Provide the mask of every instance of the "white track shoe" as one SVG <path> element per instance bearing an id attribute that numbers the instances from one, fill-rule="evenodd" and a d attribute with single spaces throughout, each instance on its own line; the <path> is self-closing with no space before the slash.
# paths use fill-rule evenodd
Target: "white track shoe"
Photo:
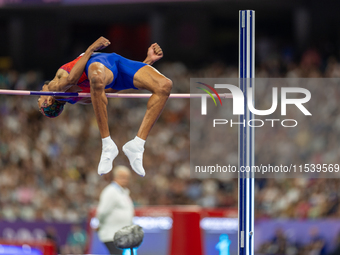
<path id="1" fill-rule="evenodd" d="M 136 137 L 136 138 L 128 142 L 124 145 L 122 149 L 125 154 L 128 158 L 131 166 L 134 171 L 139 175 L 143 177 L 145 176 L 145 171 L 143 167 L 143 159 L 144 145 L 145 141 L 138 137 Z"/>
<path id="2" fill-rule="evenodd" d="M 117 156 L 119 152 L 118 148 L 114 142 L 110 139 L 111 140 L 109 145 L 106 145 L 102 150 L 102 152 L 99 165 L 98 166 L 98 174 L 101 175 L 109 173 L 112 169 L 112 165 L 113 161 Z"/>

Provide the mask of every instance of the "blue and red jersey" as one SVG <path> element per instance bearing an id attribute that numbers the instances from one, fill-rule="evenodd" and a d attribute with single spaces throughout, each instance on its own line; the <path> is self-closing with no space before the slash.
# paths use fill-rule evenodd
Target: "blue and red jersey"
<path id="1" fill-rule="evenodd" d="M 139 69 L 143 67 L 148 64 L 140 62 L 127 59 L 117 54 L 113 53 L 94 53 L 88 61 L 82 74 L 77 84 L 81 89 L 83 93 L 90 93 L 90 83 L 87 74 L 90 64 L 97 62 L 102 64 L 112 72 L 113 76 L 113 81 L 105 86 L 105 88 L 112 88 L 116 90 L 137 89 L 133 84 L 133 80 L 134 76 Z M 80 56 L 72 61 L 60 67 L 62 69 L 69 73 L 82 56 Z M 65 101 L 69 103 L 73 104 L 83 99 L 79 97 L 73 97 L 69 98 L 58 99 L 58 100 Z"/>
<path id="2" fill-rule="evenodd" d="M 78 86 L 82 89 L 81 93 L 90 93 L 90 83 L 86 74 L 85 71 L 84 71 L 81 76 L 76 85 Z M 60 69 L 62 69 L 70 73 L 75 64 L 77 63 L 82 56 L 79 56 L 79 57 L 68 63 L 67 63 L 60 67 Z M 68 97 L 70 98 L 65 98 L 59 99 L 57 100 L 66 101 L 69 103 L 74 104 L 81 100 L 83 98 L 79 97 Z"/>

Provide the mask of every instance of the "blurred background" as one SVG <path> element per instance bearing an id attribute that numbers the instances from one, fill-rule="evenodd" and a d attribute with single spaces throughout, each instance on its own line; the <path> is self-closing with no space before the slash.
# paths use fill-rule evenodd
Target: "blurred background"
<path id="1" fill-rule="evenodd" d="M 254 9 L 256 13 L 256 77 L 277 77 L 340 78 L 340 30 L 339 1 L 290 1 L 235 1 L 97 0 L 0 0 L 0 89 L 40 90 L 44 81 L 52 78 L 60 66 L 74 59 L 101 35 L 112 41 L 106 52 L 114 52 L 131 59 L 143 61 L 150 43 L 157 42 L 164 50 L 164 58 L 154 66 L 174 82 L 172 93 L 190 93 L 190 77 L 238 77 L 238 10 L 243 9 Z M 111 182 L 111 175 L 97 176 L 97 166 L 101 151 L 101 142 L 92 106 L 67 105 L 63 114 L 56 119 L 46 119 L 37 111 L 37 97 L 0 96 L 0 244 L 20 245 L 28 243 L 31 254 L 51 254 L 90 253 L 95 241 L 95 234 L 88 225 L 102 189 Z M 148 252 L 139 254 L 170 254 L 174 255 L 201 254 L 222 254 L 217 245 L 226 233 L 232 241 L 230 254 L 235 254 L 237 247 L 236 231 L 232 224 L 223 220 L 237 218 L 237 179 L 191 179 L 189 170 L 190 140 L 190 102 L 186 99 L 170 100 L 147 140 L 144 156 L 145 179 L 133 174 L 130 189 L 137 216 L 145 220 L 143 227 L 153 233 L 164 233 L 159 236 L 166 245 L 154 249 L 148 242 Z M 336 179 L 306 179 L 256 179 L 256 254 L 340 254 L 340 181 Z M 108 109 L 111 135 L 119 148 L 135 136 L 145 111 L 147 99 L 110 99 Z M 313 123 L 326 140 L 332 140 L 331 144 L 320 141 L 317 151 L 305 151 L 300 155 L 305 163 L 317 162 L 319 158 L 332 156 L 335 160 L 339 157 L 340 123 L 335 110 L 323 126 Z M 185 244 L 178 244 L 176 240 L 188 221 L 197 220 L 196 236 L 182 236 L 188 243 L 196 241 L 200 249 L 183 252 Z M 171 227 L 149 226 L 148 218 L 171 217 Z M 303 132 L 295 140 L 296 147 L 310 145 L 312 137 Z M 199 217 L 182 218 L 177 215 L 179 208 Z M 114 163 L 129 166 L 127 159 L 121 153 Z M 269 149 L 264 156 L 256 155 L 257 162 L 261 162 L 262 157 L 271 158 Z M 340 96 L 335 92 L 336 103 Z"/>

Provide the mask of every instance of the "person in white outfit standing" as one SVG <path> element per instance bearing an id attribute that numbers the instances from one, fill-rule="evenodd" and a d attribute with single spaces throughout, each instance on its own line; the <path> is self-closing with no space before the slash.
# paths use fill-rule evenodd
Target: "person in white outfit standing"
<path id="1" fill-rule="evenodd" d="M 106 246 L 111 254 L 122 254 L 122 250 L 119 249 L 114 246 L 113 241 L 114 234 L 119 230 L 124 227 L 132 224 L 134 213 L 134 208 L 133 203 L 130 197 L 130 192 L 128 188 L 127 189 L 129 183 L 131 174 L 129 169 L 125 166 L 118 166 L 113 169 L 113 182 L 106 186 L 101 193 L 98 207 L 97 208 L 96 216 L 99 221 L 99 225 L 98 234 L 99 238 Z"/>

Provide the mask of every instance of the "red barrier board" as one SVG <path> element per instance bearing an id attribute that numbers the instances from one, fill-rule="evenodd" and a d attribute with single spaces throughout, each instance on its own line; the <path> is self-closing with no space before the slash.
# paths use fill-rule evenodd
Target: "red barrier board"
<path id="1" fill-rule="evenodd" d="M 202 208 L 198 206 L 150 206 L 146 207 L 139 207 L 135 208 L 135 216 L 142 217 L 169 217 L 173 220 L 171 232 L 171 237 L 169 241 L 170 247 L 168 254 L 171 255 L 204 255 L 204 250 L 202 238 L 202 231 L 200 227 L 200 223 L 201 219 L 209 217 L 224 218 L 237 218 L 238 214 L 237 208 Z M 90 214 L 89 220 L 96 215 L 94 209 Z"/>

